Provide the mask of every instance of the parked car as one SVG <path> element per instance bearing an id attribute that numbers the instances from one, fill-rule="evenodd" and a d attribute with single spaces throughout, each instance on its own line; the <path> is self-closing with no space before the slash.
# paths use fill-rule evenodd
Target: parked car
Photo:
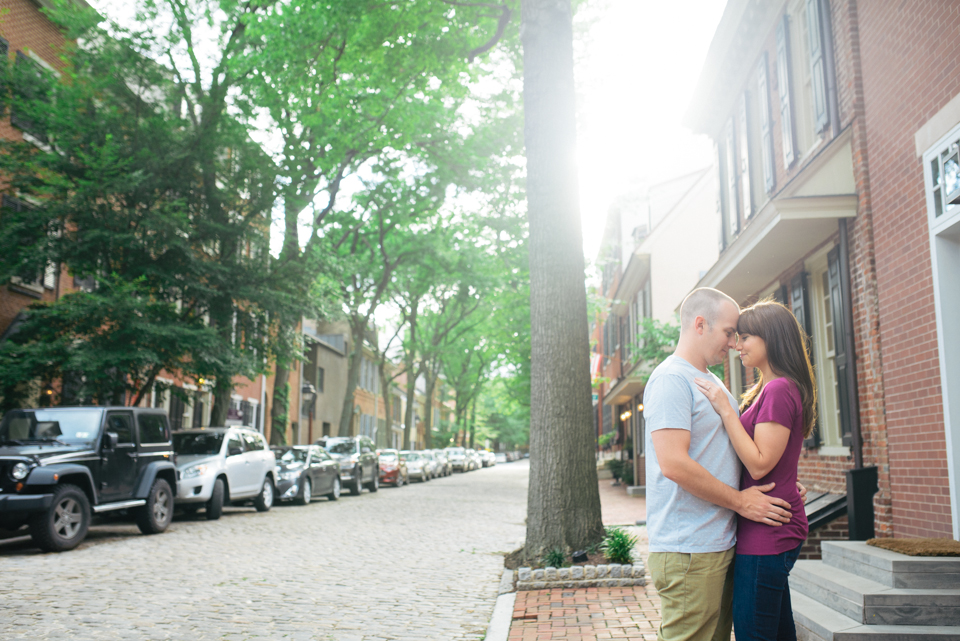
<path id="1" fill-rule="evenodd" d="M 379 491 L 379 464 L 373 441 L 364 435 L 356 437 L 327 437 L 320 439 L 315 443 L 324 448 L 340 465 L 340 477 L 343 484 L 348 487 L 353 495 L 360 495 L 364 486 L 371 492 Z"/>
<path id="2" fill-rule="evenodd" d="M 491 467 L 495 465 L 497 461 L 496 456 L 492 451 L 487 450 L 483 450 L 479 452 L 482 458 L 483 467 Z"/>
<path id="3" fill-rule="evenodd" d="M 92 515 L 125 510 L 134 518 L 141 532 L 148 534 L 163 532 L 171 522 L 177 483 L 167 417 L 162 410 L 126 407 L 61 407 L 11 410 L 0 420 L 0 528 L 14 531 L 26 525 L 36 545 L 45 551 L 63 551 L 75 548 L 87 535 Z"/>
<path id="4" fill-rule="evenodd" d="M 476 450 L 472 448 L 467 448 L 465 451 L 466 456 L 469 461 L 469 470 L 476 470 L 482 468 L 482 462 L 480 456 Z"/>
<path id="5" fill-rule="evenodd" d="M 400 458 L 405 462 L 408 470 L 408 474 L 410 478 L 416 477 L 419 481 L 424 482 L 430 480 L 430 476 L 426 459 L 422 456 L 421 452 L 415 451 L 400 451 Z"/>
<path id="6" fill-rule="evenodd" d="M 214 520 L 219 519 L 225 504 L 244 505 L 252 503 L 258 512 L 268 511 L 273 505 L 276 494 L 275 458 L 260 433 L 241 427 L 214 427 L 182 430 L 174 434 L 173 440 L 179 484 L 176 502 L 184 511 L 194 512 L 204 507 L 207 519 Z"/>
<path id="7" fill-rule="evenodd" d="M 420 450 L 419 453 L 424 460 L 427 471 L 431 479 L 440 476 L 441 468 L 432 451 L 430 450 Z"/>
<path id="8" fill-rule="evenodd" d="M 431 450 L 438 464 L 439 470 L 439 476 L 449 476 L 452 472 L 449 460 L 444 450 L 440 449 Z"/>
<path id="9" fill-rule="evenodd" d="M 391 483 L 400 488 L 404 483 L 409 483 L 409 475 L 407 465 L 397 449 L 385 449 L 379 451 L 380 483 Z"/>
<path id="10" fill-rule="evenodd" d="M 500 452 L 495 454 L 495 459 L 496 463 L 505 463 L 509 461 L 507 453 Z"/>
<path id="11" fill-rule="evenodd" d="M 467 458 L 465 449 L 461 447 L 447 447 L 444 451 L 450 463 L 451 469 L 453 471 L 465 472 L 468 471 L 469 462 Z"/>
<path id="12" fill-rule="evenodd" d="M 301 505 L 308 505 L 314 496 L 323 495 L 334 501 L 338 499 L 341 493 L 340 466 L 324 449 L 316 445 L 310 446 L 277 446 L 272 448 L 276 461 L 277 492 L 281 500 L 294 500 Z"/>

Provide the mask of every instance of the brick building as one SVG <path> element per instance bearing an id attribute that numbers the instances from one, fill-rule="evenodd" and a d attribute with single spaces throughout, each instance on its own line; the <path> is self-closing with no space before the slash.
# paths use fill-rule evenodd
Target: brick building
<path id="1" fill-rule="evenodd" d="M 854 0 L 730 0 L 716 32 L 686 122 L 716 142 L 719 174 L 720 255 L 697 285 L 721 288 L 745 305 L 769 295 L 790 306 L 810 336 L 820 399 L 818 433 L 806 442 L 800 465 L 800 480 L 818 492 L 845 494 L 847 469 L 876 467 L 880 491 L 872 498 L 877 536 L 960 536 L 957 467 L 960 457 L 960 341 L 949 313 L 960 311 L 959 208 L 948 203 L 959 195 L 957 141 L 960 137 L 960 45 L 954 36 L 960 29 L 960 5 L 949 2 L 858 2 Z M 753 381 L 732 354 L 726 371 L 735 394 Z M 845 526 L 841 519 L 820 536 L 836 536 Z"/>

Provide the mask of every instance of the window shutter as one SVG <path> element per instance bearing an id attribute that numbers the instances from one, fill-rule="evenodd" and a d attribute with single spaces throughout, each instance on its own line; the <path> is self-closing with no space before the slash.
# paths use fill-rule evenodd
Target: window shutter
<path id="1" fill-rule="evenodd" d="M 834 247 L 828 255 L 828 283 L 830 291 L 830 298 L 834 337 L 837 391 L 840 419 L 840 429 L 843 445 L 850 446 L 852 439 L 852 432 L 850 407 L 852 395 L 848 383 L 847 375 L 852 359 L 853 347 L 847 344 L 844 328 L 842 288 L 841 284 L 840 255 L 839 247 Z"/>
<path id="2" fill-rule="evenodd" d="M 716 209 L 720 223 L 719 234 L 719 250 L 721 254 L 726 249 L 726 242 L 727 216 L 724 210 L 724 175 L 719 145 L 715 142 L 713 147 L 714 153 L 714 161 L 716 170 L 717 186 L 717 192 Z"/>
<path id="3" fill-rule="evenodd" d="M 775 186 L 775 175 L 773 159 L 773 148 L 769 98 L 769 89 L 767 73 L 767 53 L 764 51 L 758 66 L 758 84 L 759 112 L 761 135 L 761 155 L 766 193 L 771 194 Z"/>
<path id="4" fill-rule="evenodd" d="M 820 9 L 819 0 L 806 0 L 809 43 L 809 50 L 815 121 L 815 129 L 818 134 L 822 132 L 828 123 L 829 119 L 827 110 L 826 89 L 826 78 L 825 59 L 823 53 L 823 27 Z"/>
<path id="5" fill-rule="evenodd" d="M 777 87 L 780 100 L 781 131 L 784 162 L 784 167 L 789 168 L 795 160 L 795 124 L 792 117 L 792 101 L 789 53 L 789 17 L 785 14 L 776 30 L 777 54 Z"/>
<path id="6" fill-rule="evenodd" d="M 791 310 L 797 319 L 805 334 L 808 350 L 811 344 L 812 328 L 812 318 L 810 312 L 809 297 L 808 276 L 806 272 L 801 272 L 792 279 L 790 284 L 791 302 Z M 804 440 L 804 447 L 808 449 L 816 449 L 820 444 L 819 423 L 809 438 Z M 812 353 L 807 352 L 813 362 Z"/>
<path id="7" fill-rule="evenodd" d="M 752 195 L 750 181 L 750 163 L 747 97 L 749 96 L 745 91 L 741 96 L 738 118 L 739 124 L 740 171 L 741 177 L 742 199 L 744 214 L 744 219 L 749 219 L 753 213 Z"/>
<path id="8" fill-rule="evenodd" d="M 727 125 L 725 136 L 725 159 L 726 197 L 726 209 L 728 220 L 728 226 L 731 241 L 737 236 L 740 230 L 739 219 L 737 181 L 736 146 L 732 119 Z"/>

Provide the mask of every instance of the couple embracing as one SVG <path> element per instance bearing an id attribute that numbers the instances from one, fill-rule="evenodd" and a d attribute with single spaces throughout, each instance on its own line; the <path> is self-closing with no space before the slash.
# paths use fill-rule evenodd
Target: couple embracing
<path id="1" fill-rule="evenodd" d="M 757 640 L 795 641 L 796 637 L 787 579 L 809 530 L 803 506 L 805 490 L 796 480 L 803 440 L 814 429 L 816 401 L 815 386 L 804 333 L 789 309 L 778 303 L 764 300 L 742 311 L 734 300 L 716 289 L 699 288 L 686 297 L 681 307 L 681 335 L 676 351 L 654 370 L 645 389 L 647 519 L 650 548 L 649 571 L 662 602 L 662 621 L 658 641 L 729 641 L 732 624 L 738 641 Z M 735 347 L 745 367 L 759 371 L 757 383 L 744 394 L 739 404 L 707 367 L 721 363 Z"/>

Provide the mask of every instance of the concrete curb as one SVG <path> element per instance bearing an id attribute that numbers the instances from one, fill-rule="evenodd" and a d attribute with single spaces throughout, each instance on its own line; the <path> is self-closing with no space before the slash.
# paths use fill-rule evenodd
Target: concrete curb
<path id="1" fill-rule="evenodd" d="M 498 595 L 490 623 L 487 629 L 484 641 L 507 641 L 509 635 L 512 619 L 514 606 L 516 598 L 516 593 L 511 592 Z"/>

